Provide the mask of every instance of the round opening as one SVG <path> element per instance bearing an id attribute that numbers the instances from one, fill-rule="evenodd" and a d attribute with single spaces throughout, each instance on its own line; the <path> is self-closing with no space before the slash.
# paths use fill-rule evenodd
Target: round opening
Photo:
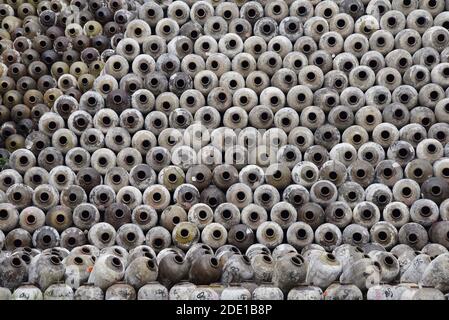
<path id="1" fill-rule="evenodd" d="M 417 242 L 418 238 L 418 236 L 416 234 L 412 233 L 410 234 L 409 234 L 407 238 L 409 239 L 407 240 L 411 243 L 413 243 Z"/>
<path id="2" fill-rule="evenodd" d="M 380 241 L 384 241 L 387 240 L 388 236 L 386 232 L 382 231 L 380 231 L 377 236 Z"/>
<path id="3" fill-rule="evenodd" d="M 90 214 L 89 211 L 82 211 L 80 215 L 81 215 L 81 219 L 85 221 L 89 219 L 90 218 Z"/>
<path id="4" fill-rule="evenodd" d="M 386 203 L 388 199 L 387 198 L 385 195 L 380 195 L 377 199 L 380 204 L 382 204 Z"/>
<path id="5" fill-rule="evenodd" d="M 218 261 L 217 259 L 213 257 L 213 258 L 210 259 L 210 262 L 213 267 L 218 267 Z"/>
<path id="6" fill-rule="evenodd" d="M 419 177 L 418 178 L 422 176 L 423 174 L 423 170 L 420 168 L 416 168 L 413 172 L 415 177 Z"/>
<path id="7" fill-rule="evenodd" d="M 198 212 L 198 216 L 200 220 L 205 220 L 207 217 L 208 216 L 206 211 L 202 210 Z"/>
<path id="8" fill-rule="evenodd" d="M 308 72 L 306 76 L 309 81 L 311 81 L 315 80 L 316 76 L 315 73 L 312 72 Z"/>
<path id="9" fill-rule="evenodd" d="M 242 191 L 238 191 L 236 195 L 238 200 L 240 201 L 244 201 L 246 198 L 246 196 L 244 192 Z"/>
<path id="10" fill-rule="evenodd" d="M 290 212 L 287 210 L 283 210 L 280 212 L 280 216 L 282 220 L 288 220 L 290 217 Z"/>
<path id="11" fill-rule="evenodd" d="M 362 239 L 362 235 L 360 233 L 356 232 L 352 235 L 353 240 L 356 242 L 360 242 Z"/>
<path id="12" fill-rule="evenodd" d="M 309 221 L 314 219 L 315 215 L 312 211 L 306 211 L 305 213 L 305 217 L 308 221 L 309 219 Z"/>
<path id="13" fill-rule="evenodd" d="M 361 169 L 358 169 L 356 172 L 356 176 L 360 178 L 361 178 L 365 177 L 366 173 L 365 170 Z"/>
<path id="14" fill-rule="evenodd" d="M 327 187 L 325 186 L 321 188 L 320 193 L 323 196 L 328 196 L 330 193 L 330 189 Z"/>
<path id="15" fill-rule="evenodd" d="M 391 214 L 394 219 L 398 219 L 402 216 L 402 212 L 398 209 L 393 209 L 391 213 Z"/>
<path id="16" fill-rule="evenodd" d="M 275 233 L 273 229 L 271 228 L 267 228 L 265 231 L 266 236 L 269 237 L 273 237 Z"/>
<path id="17" fill-rule="evenodd" d="M 191 201 L 193 198 L 193 194 L 190 192 L 186 192 L 184 195 L 184 199 L 187 201 Z"/>
<path id="18" fill-rule="evenodd" d="M 366 220 L 368 220 L 372 218 L 373 216 L 373 212 L 372 214 L 371 210 L 365 209 L 367 210 L 363 210 L 361 213 L 362 218 Z"/>
<path id="19" fill-rule="evenodd" d="M 220 239 L 222 235 L 222 232 L 219 230 L 214 230 L 212 233 L 213 237 L 216 239 Z"/>
<path id="20" fill-rule="evenodd" d="M 263 193 L 261 196 L 261 200 L 264 202 L 267 202 L 271 200 L 271 195 L 267 193 Z"/>
<path id="21" fill-rule="evenodd" d="M 330 242 L 334 240 L 334 234 L 331 232 L 326 232 L 324 235 L 324 237 L 325 241 Z"/>
<path id="22" fill-rule="evenodd" d="M 431 215 L 431 209 L 428 207 L 427 206 L 423 206 L 420 211 L 421 215 L 425 217 L 427 217 Z"/>
<path id="23" fill-rule="evenodd" d="M 109 196 L 105 193 L 101 193 L 99 196 L 99 198 L 100 202 L 104 203 L 108 201 L 109 200 Z"/>
<path id="24" fill-rule="evenodd" d="M 13 199 L 16 201 L 20 201 L 22 198 L 22 194 L 18 192 L 14 192 L 13 195 Z"/>
<path id="25" fill-rule="evenodd" d="M 301 204 L 303 201 L 302 197 L 299 195 L 294 195 L 293 198 L 294 203 L 297 204 Z"/>
<path id="26" fill-rule="evenodd" d="M 399 157 L 403 158 L 407 157 L 408 153 L 408 150 L 404 148 L 402 148 L 398 150 L 398 153 Z"/>
<path id="27" fill-rule="evenodd" d="M 61 262 L 60 258 L 59 257 L 54 255 L 55 256 L 51 256 L 50 258 L 50 262 L 55 265 L 59 265 Z"/>
<path id="28" fill-rule="evenodd" d="M 429 144 L 427 147 L 428 152 L 433 154 L 434 153 L 437 151 L 437 146 L 433 144 Z"/>
<path id="29" fill-rule="evenodd" d="M 39 199 L 43 202 L 44 202 L 48 201 L 50 197 L 48 193 L 44 192 L 43 192 L 39 195 Z"/>
<path id="30" fill-rule="evenodd" d="M 331 171 L 330 173 L 329 171 L 329 176 L 330 180 L 335 181 L 338 177 L 337 173 L 335 171 Z"/>
<path id="31" fill-rule="evenodd" d="M 108 242 L 110 239 L 110 234 L 108 233 L 102 233 L 101 236 L 100 235 L 102 241 L 104 242 Z"/>
<path id="32" fill-rule="evenodd" d="M 297 238 L 300 239 L 305 239 L 307 237 L 307 233 L 305 229 L 299 229 L 297 232 Z"/>
<path id="33" fill-rule="evenodd" d="M 222 176 L 223 180 L 229 180 L 231 176 L 229 172 L 225 171 L 222 173 Z"/>
<path id="34" fill-rule="evenodd" d="M 245 233 L 242 231 L 237 231 L 235 235 L 236 240 L 241 241 L 245 239 Z"/>

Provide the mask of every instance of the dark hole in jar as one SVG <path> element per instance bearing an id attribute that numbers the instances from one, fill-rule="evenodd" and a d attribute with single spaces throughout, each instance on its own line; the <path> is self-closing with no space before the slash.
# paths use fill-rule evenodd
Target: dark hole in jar
<path id="1" fill-rule="evenodd" d="M 429 125 L 431 121 L 429 118 L 425 117 L 421 120 L 422 125 L 425 126 Z"/>
<path id="2" fill-rule="evenodd" d="M 268 193 L 262 193 L 262 194 L 261 198 L 263 202 L 267 202 L 271 200 L 271 195 Z"/>
<path id="3" fill-rule="evenodd" d="M 369 124 L 372 124 L 375 120 L 375 119 L 374 115 L 367 115 L 365 119 L 367 120 L 365 121 Z"/>
<path id="4" fill-rule="evenodd" d="M 271 33 L 272 29 L 272 27 L 268 24 L 264 24 L 262 28 L 262 31 L 266 34 L 267 34 Z"/>
<path id="5" fill-rule="evenodd" d="M 135 160 L 133 156 L 127 156 L 125 159 L 126 163 L 129 164 L 133 164 Z"/>
<path id="6" fill-rule="evenodd" d="M 441 194 L 442 192 L 441 187 L 439 186 L 432 186 L 431 189 L 431 193 L 435 196 L 437 196 Z"/>
<path id="7" fill-rule="evenodd" d="M 256 44 L 254 47 L 254 52 L 259 53 L 262 51 L 262 46 L 260 44 Z"/>
<path id="8" fill-rule="evenodd" d="M 391 213 L 391 214 L 394 219 L 398 219 L 402 216 L 402 212 L 398 209 L 393 209 Z"/>
<path id="9" fill-rule="evenodd" d="M 292 161 L 296 159 L 296 154 L 292 151 L 288 151 L 287 153 L 286 151 L 286 156 L 287 160 Z"/>
<path id="10" fill-rule="evenodd" d="M 437 91 L 431 91 L 429 95 L 431 100 L 437 100 L 439 97 L 439 95 Z"/>
<path id="11" fill-rule="evenodd" d="M 315 60 L 315 64 L 318 66 L 322 65 L 324 61 L 325 60 L 321 57 L 317 57 Z M 314 79 L 309 79 L 312 80 Z"/>
<path id="12" fill-rule="evenodd" d="M 293 202 L 296 204 L 301 204 L 303 201 L 302 197 L 300 196 L 302 195 L 294 195 L 293 198 Z"/>
<path id="13" fill-rule="evenodd" d="M 344 210 L 340 208 L 338 208 L 334 211 L 334 215 L 338 218 L 342 218 L 344 215 Z"/>
<path id="14" fill-rule="evenodd" d="M 361 42 L 355 42 L 354 45 L 354 49 L 357 51 L 361 50 L 363 46 Z"/>
<path id="15" fill-rule="evenodd" d="M 288 31 L 293 32 L 297 31 L 298 28 L 298 24 L 294 22 L 290 22 L 292 23 L 289 23 L 287 27 L 288 29 Z M 318 27 L 321 25 L 317 26 L 317 31 L 318 29 Z M 321 32 L 320 30 L 319 32 Z"/>
<path id="16" fill-rule="evenodd" d="M 422 176 L 423 174 L 423 170 L 420 168 L 416 168 L 413 172 L 415 177 L 419 177 L 418 178 Z"/>
<path id="17" fill-rule="evenodd" d="M 328 131 L 323 134 L 323 138 L 326 140 L 330 140 L 332 137 L 332 133 Z M 318 154 L 314 155 L 317 156 L 317 155 Z"/>
<path id="18" fill-rule="evenodd" d="M 264 121 L 267 121 L 269 118 L 269 114 L 266 112 L 262 112 L 260 115 L 260 119 Z"/>
<path id="19" fill-rule="evenodd" d="M 443 35 L 445 34 L 438 34 L 436 38 L 438 42 L 444 42 L 446 39 L 447 38 Z"/>
<path id="20" fill-rule="evenodd" d="M 422 71 L 418 71 L 416 74 L 416 78 L 417 80 L 421 80 L 425 78 L 425 73 Z"/>
<path id="21" fill-rule="evenodd" d="M 427 147 L 427 150 L 428 152 L 433 154 L 434 153 L 437 151 L 437 146 L 433 144 L 429 144 Z"/>
<path id="22" fill-rule="evenodd" d="M 62 183 L 63 183 L 67 180 L 66 179 L 65 175 L 61 174 L 59 174 L 58 176 L 57 174 L 56 180 L 57 178 L 57 182 Z"/>
<path id="23" fill-rule="evenodd" d="M 377 199 L 379 203 L 383 204 L 384 203 L 388 200 L 386 196 L 384 195 L 380 195 Z"/>
<path id="24" fill-rule="evenodd" d="M 395 76 L 392 74 L 388 74 L 386 77 L 386 81 L 389 83 L 391 83 L 395 81 Z"/>
<path id="25" fill-rule="evenodd" d="M 124 215 L 124 211 L 120 209 L 116 209 L 118 210 L 115 210 L 114 214 L 116 218 L 122 218 Z"/>
<path id="26" fill-rule="evenodd" d="M 403 110 L 399 109 L 396 109 L 394 112 L 394 117 L 398 119 L 404 118 L 403 117 L 404 115 Z"/>
<path id="27" fill-rule="evenodd" d="M 393 174 L 393 170 L 390 168 L 385 168 L 383 171 L 383 175 L 386 177 L 391 177 Z"/>
<path id="28" fill-rule="evenodd" d="M 109 200 L 109 196 L 105 193 L 101 193 L 99 196 L 100 201 L 103 202 L 107 202 Z"/>
<path id="29" fill-rule="evenodd" d="M 74 193 L 70 193 L 69 196 L 69 201 L 74 202 L 77 200 L 77 195 Z"/>
<path id="30" fill-rule="evenodd" d="M 371 210 L 365 209 L 367 210 L 363 210 L 361 214 L 361 215 L 363 219 L 367 219 L 367 220 L 372 218 L 373 216 L 373 212 L 372 214 Z"/>
<path id="31" fill-rule="evenodd" d="M 323 196 L 327 196 L 329 195 L 331 190 L 327 187 L 325 186 L 321 188 L 320 193 Z"/>
<path id="32" fill-rule="evenodd" d="M 65 220 L 65 216 L 61 214 L 58 214 L 56 217 L 56 221 L 59 223 L 63 223 Z"/>
<path id="33" fill-rule="evenodd" d="M 104 242 L 106 242 L 110 240 L 110 236 L 109 233 L 102 233 L 101 236 L 101 240 Z"/>
<path id="34" fill-rule="evenodd" d="M 305 173 L 305 177 L 309 179 L 312 179 L 315 175 L 313 171 L 311 170 L 306 170 Z"/>
<path id="35" fill-rule="evenodd" d="M 220 239 L 222 235 L 222 232 L 219 230 L 214 230 L 212 234 L 215 239 Z"/>
<path id="36" fill-rule="evenodd" d="M 42 181 L 42 177 L 39 175 L 33 175 L 32 177 L 32 181 L 37 184 L 41 183 Z"/>
<path id="37" fill-rule="evenodd" d="M 417 40 L 413 37 L 408 37 L 407 42 L 410 46 L 411 46 L 415 45 L 416 41 Z"/>
<path id="38" fill-rule="evenodd" d="M 449 168 L 444 168 L 442 171 L 443 176 L 448 177 L 449 177 Z"/>
<path id="39" fill-rule="evenodd" d="M 407 187 L 406 187 L 402 189 L 402 194 L 407 197 L 411 195 L 412 191 L 411 188 Z"/>
<path id="40" fill-rule="evenodd" d="M 291 123 L 290 119 L 288 118 L 282 118 L 281 123 L 285 126 L 289 126 Z"/>
<path id="41" fill-rule="evenodd" d="M 355 192 L 351 191 L 352 192 L 349 192 L 347 196 L 349 200 L 355 200 L 357 198 L 357 194 Z"/>
<path id="42" fill-rule="evenodd" d="M 365 170 L 361 169 L 358 169 L 356 172 L 357 177 L 361 178 L 365 177 L 366 173 Z"/>
<path id="43" fill-rule="evenodd" d="M 412 233 L 407 236 L 408 240 L 410 243 L 414 243 L 418 240 L 418 236 L 416 234 Z"/>
<path id="44" fill-rule="evenodd" d="M 444 140 L 446 138 L 446 134 L 442 131 L 438 131 L 436 134 L 436 138 L 439 140 Z"/>
<path id="45" fill-rule="evenodd" d="M 416 23 L 421 26 L 423 26 L 426 22 L 426 18 L 422 16 L 421 16 L 416 19 Z"/>
<path id="46" fill-rule="evenodd" d="M 350 71 L 353 67 L 354 66 L 352 62 L 348 61 L 343 64 L 343 69 L 346 71 Z"/>
<path id="47" fill-rule="evenodd" d="M 236 196 L 239 201 L 244 201 L 246 198 L 246 196 L 244 192 L 240 191 L 241 192 L 237 192 Z"/>
<path id="48" fill-rule="evenodd" d="M 271 237 L 273 237 L 275 233 L 273 229 L 271 228 L 267 228 L 265 231 L 266 236 Z"/>
<path id="49" fill-rule="evenodd" d="M 305 213 L 305 217 L 308 221 L 309 219 L 309 221 L 314 219 L 315 215 L 312 211 L 306 211 Z"/>
<path id="50" fill-rule="evenodd" d="M 48 193 L 44 192 L 43 192 L 39 195 L 39 199 L 43 202 L 44 202 L 48 201 L 50 197 Z"/>
<path id="51" fill-rule="evenodd" d="M 389 17 L 387 20 L 387 22 L 389 26 L 393 26 L 395 25 L 397 21 L 395 17 Z"/>
<path id="52" fill-rule="evenodd" d="M 184 199 L 187 201 L 191 201 L 193 198 L 193 194 L 190 192 L 186 192 L 184 195 Z"/>

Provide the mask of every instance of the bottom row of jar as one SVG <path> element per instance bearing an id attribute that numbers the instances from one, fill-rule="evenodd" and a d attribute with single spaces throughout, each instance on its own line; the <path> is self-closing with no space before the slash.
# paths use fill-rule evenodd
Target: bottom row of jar
<path id="1" fill-rule="evenodd" d="M 100 288 L 91 284 L 81 286 L 74 291 L 69 285 L 62 283 L 52 285 L 43 292 L 33 284 L 24 284 L 12 292 L 6 288 L 0 288 L 0 300 L 271 300 L 361 300 L 365 299 L 370 300 L 448 300 L 449 296 L 444 294 L 439 290 L 435 288 L 421 287 L 413 283 L 393 285 L 384 284 L 376 285 L 368 289 L 366 296 L 356 285 L 333 283 L 325 290 L 315 286 L 299 286 L 292 289 L 286 295 L 277 287 L 270 283 L 263 283 L 259 285 L 253 282 L 248 281 L 225 286 L 219 283 L 208 285 L 196 285 L 187 281 L 181 282 L 175 285 L 169 290 L 157 281 L 146 284 L 137 291 L 130 285 L 123 282 L 112 285 L 105 292 Z"/>

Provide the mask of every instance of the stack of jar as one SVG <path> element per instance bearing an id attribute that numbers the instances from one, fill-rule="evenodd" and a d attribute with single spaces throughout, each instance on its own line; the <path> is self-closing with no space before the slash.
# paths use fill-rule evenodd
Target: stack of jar
<path id="1" fill-rule="evenodd" d="M 377 0 L 199 1 L 77 0 L 67 1 L 7 0 L 0 3 L 0 250 L 0 298 L 22 299 L 313 299 L 444 299 L 449 287 L 449 1 L 421 0 Z"/>

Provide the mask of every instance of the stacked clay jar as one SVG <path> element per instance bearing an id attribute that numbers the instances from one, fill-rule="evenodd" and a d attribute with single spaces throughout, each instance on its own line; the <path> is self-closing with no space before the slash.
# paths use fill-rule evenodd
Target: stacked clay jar
<path id="1" fill-rule="evenodd" d="M 393 299 L 445 299 L 449 287 L 449 0 L 257 0 L 158 1 L 128 0 L 6 0 L 0 2 L 0 170 L 0 299 Z"/>

